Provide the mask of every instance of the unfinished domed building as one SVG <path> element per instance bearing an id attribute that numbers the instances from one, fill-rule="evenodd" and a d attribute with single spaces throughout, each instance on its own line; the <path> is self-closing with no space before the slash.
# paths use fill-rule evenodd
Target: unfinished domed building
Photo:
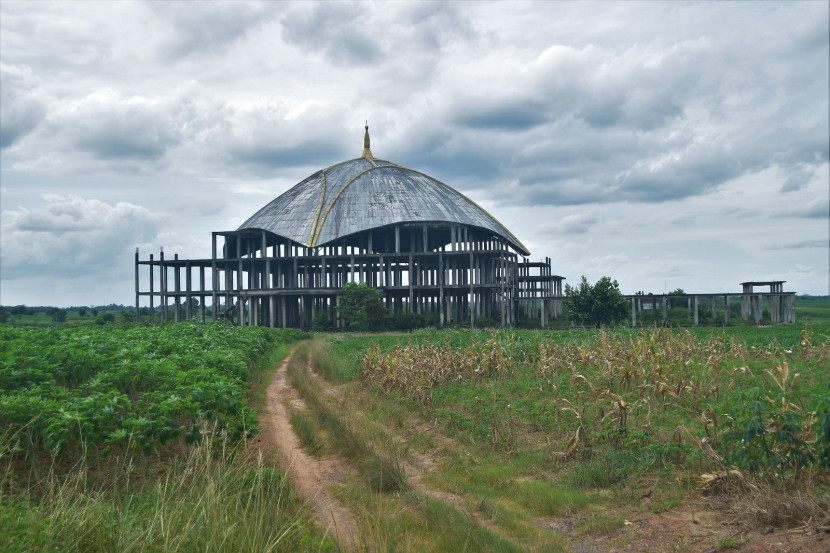
<path id="1" fill-rule="evenodd" d="M 387 307 L 397 313 L 411 312 L 442 325 L 465 323 L 475 326 L 477 318 L 485 317 L 510 327 L 520 316 L 537 318 L 542 327 L 561 313 L 562 277 L 551 274 L 550 258 L 540 262 L 528 262 L 529 250 L 506 228 L 472 200 L 427 174 L 372 156 L 367 125 L 362 156 L 319 170 L 257 211 L 236 230 L 213 232 L 211 259 L 165 259 L 163 250 L 157 259 L 140 260 L 136 251 L 136 314 L 140 297 L 149 297 L 152 318 L 158 301 L 161 320 L 196 317 L 205 320 L 206 304 L 211 304 L 212 319 L 225 318 L 238 324 L 309 328 L 315 315 L 325 311 L 332 327 L 343 328 L 337 307 L 346 282 L 364 283 L 381 291 Z M 141 289 L 142 267 L 149 267 L 148 287 Z"/>

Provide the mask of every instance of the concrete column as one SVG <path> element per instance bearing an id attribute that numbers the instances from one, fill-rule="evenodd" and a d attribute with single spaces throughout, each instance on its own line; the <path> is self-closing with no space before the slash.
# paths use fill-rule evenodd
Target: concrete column
<path id="1" fill-rule="evenodd" d="M 415 273 L 413 263 L 413 256 L 412 251 L 410 248 L 409 257 L 409 271 L 408 276 L 409 298 L 409 311 L 412 312 L 413 304 L 413 286 L 415 277 Z"/>
<path id="2" fill-rule="evenodd" d="M 167 295 L 167 270 L 164 260 L 163 247 L 160 251 L 159 259 L 160 267 L 160 309 L 161 307 L 160 320 L 163 322 L 167 320 L 168 313 L 167 304 L 168 300 Z"/>
<path id="3" fill-rule="evenodd" d="M 154 321 L 154 270 L 153 259 L 154 255 L 150 253 L 150 262 L 149 266 L 150 274 L 150 284 L 149 289 L 150 293 L 149 297 L 150 317 L 150 323 L 152 324 Z"/>
<path id="4" fill-rule="evenodd" d="M 443 253 L 439 251 L 439 266 L 438 273 L 439 295 L 438 301 L 439 315 L 439 326 L 444 327 L 444 307 L 445 303 L 444 286 L 445 277 L 444 268 Z"/>
<path id="5" fill-rule="evenodd" d="M 699 308 L 698 296 L 694 296 L 694 326 L 698 326 L 699 322 L 699 315 L 698 306 Z"/>
<path id="6" fill-rule="evenodd" d="M 140 292 L 139 281 L 139 250 L 140 249 L 136 248 L 135 255 L 134 275 L 135 285 L 135 323 L 139 322 L 139 296 Z"/>
<path id="7" fill-rule="evenodd" d="M 730 296 L 725 294 L 724 299 L 725 316 L 724 319 L 725 325 L 729 325 L 730 321 Z"/>
<path id="8" fill-rule="evenodd" d="M 203 292 L 200 296 L 200 322 L 205 324 L 206 317 L 206 313 L 205 278 L 205 266 L 201 265 L 199 269 L 200 279 L 200 292 Z M 213 310 L 215 311 L 215 307 Z"/>

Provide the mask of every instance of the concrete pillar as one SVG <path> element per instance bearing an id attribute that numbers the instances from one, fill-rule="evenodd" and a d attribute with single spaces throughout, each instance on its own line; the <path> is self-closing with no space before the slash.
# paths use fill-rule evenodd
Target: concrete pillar
<path id="1" fill-rule="evenodd" d="M 730 323 L 730 296 L 725 294 L 724 299 L 725 316 L 724 319 L 725 325 L 729 325 Z"/>
<path id="2" fill-rule="evenodd" d="M 193 315 L 192 310 L 192 298 L 191 293 L 192 287 L 191 278 L 192 280 L 190 263 L 188 260 L 185 265 L 185 293 L 186 291 L 185 300 L 186 304 L 185 308 L 186 312 L 186 319 L 191 319 Z"/>
<path id="3" fill-rule="evenodd" d="M 410 249 L 408 262 L 409 261 L 408 285 L 409 289 L 409 311 L 412 312 L 413 304 L 413 288 L 415 277 L 415 272 L 413 262 L 413 258 L 412 249 Z"/>
<path id="4" fill-rule="evenodd" d="M 444 266 L 443 253 L 439 251 L 439 266 L 438 273 L 439 295 L 438 303 L 439 313 L 439 325 L 442 329 L 444 325 L 444 307 L 446 302 L 445 299 L 444 289 L 445 275 L 445 270 Z"/>
<path id="5" fill-rule="evenodd" d="M 698 326 L 699 324 L 699 305 L 698 296 L 694 296 L 694 326 Z"/>
<path id="6" fill-rule="evenodd" d="M 140 293 L 139 280 L 139 250 L 140 249 L 136 248 L 135 255 L 134 275 L 135 285 L 135 322 L 138 323 L 139 321 L 139 297 Z"/>
<path id="7" fill-rule="evenodd" d="M 163 247 L 160 251 L 159 259 L 160 269 L 160 307 L 161 311 L 160 316 L 160 320 L 163 322 L 167 320 L 168 311 L 167 306 L 167 270 L 164 260 Z"/>

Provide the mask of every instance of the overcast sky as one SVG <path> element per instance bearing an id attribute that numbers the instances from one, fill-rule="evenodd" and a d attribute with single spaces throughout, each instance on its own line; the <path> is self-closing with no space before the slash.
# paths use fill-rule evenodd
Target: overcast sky
<path id="1" fill-rule="evenodd" d="M 554 272 L 573 284 L 584 274 L 593 282 L 605 274 L 618 280 L 623 292 L 738 292 L 744 280 L 786 280 L 785 291 L 827 295 L 830 223 L 829 18 L 827 2 L 400 3 L 16 2 L 5 0 L 0 5 L 1 209 L 0 304 L 69 305 L 133 303 L 133 251 L 210 257 L 210 231 L 233 230 L 262 206 L 316 170 L 361 155 L 364 120 L 369 120 L 374 155 L 424 172 L 467 194 L 508 227 L 538 258 L 551 257 Z"/>

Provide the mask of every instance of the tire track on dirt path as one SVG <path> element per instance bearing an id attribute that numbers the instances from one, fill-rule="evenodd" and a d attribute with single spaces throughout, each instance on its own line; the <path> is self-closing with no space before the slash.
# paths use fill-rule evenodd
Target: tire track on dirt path
<path id="1" fill-rule="evenodd" d="M 444 448 L 452 448 L 454 441 L 440 434 L 432 433 L 433 438 L 440 442 L 431 455 L 410 450 L 405 457 L 399 460 L 412 491 L 419 495 L 451 506 L 477 524 L 508 540 L 513 541 L 510 537 L 504 535 L 494 520 L 484 516 L 474 504 L 485 499 L 482 497 L 432 489 L 425 482 L 429 474 L 436 469 L 436 454 Z M 549 532 L 566 540 L 572 553 L 604 553 L 603 549 L 596 545 L 576 538 L 571 532 L 557 526 L 550 521 L 536 517 L 529 517 L 528 521 L 544 532 Z M 340 398 L 340 385 L 331 383 L 315 371 L 310 359 L 306 368 L 311 377 L 315 380 L 325 394 L 334 398 Z M 398 435 L 396 439 L 406 441 L 405 437 Z M 353 406 L 356 413 L 361 410 Z M 425 433 L 429 433 L 429 429 L 422 429 Z"/>
<path id="2" fill-rule="evenodd" d="M 354 517 L 345 507 L 328 495 L 327 486 L 344 482 L 349 471 L 347 462 L 333 457 L 318 459 L 306 453 L 301 447 L 299 441 L 290 424 L 290 414 L 286 404 L 291 401 L 298 405 L 302 401 L 294 389 L 287 382 L 287 365 L 293 351 L 283 360 L 267 389 L 266 411 L 260 415 L 261 432 L 257 447 L 266 451 L 278 453 L 278 464 L 287 472 L 299 494 L 308 501 L 319 524 L 334 536 L 340 546 L 348 551 L 354 549 L 358 541 L 358 527 Z"/>
<path id="3" fill-rule="evenodd" d="M 480 526 L 487 528 L 498 534 L 492 521 L 485 518 L 477 511 L 469 509 L 465 503 L 465 497 L 454 493 L 434 490 L 426 486 L 423 481 L 433 467 L 432 459 L 428 455 L 424 455 L 410 451 L 406 454 L 410 459 L 401 458 L 399 460 L 411 489 L 417 494 L 449 505 L 473 520 Z M 306 366 L 307 371 L 327 396 L 338 399 L 340 398 L 340 385 L 331 383 L 313 369 L 313 365 L 310 360 Z M 353 405 L 352 409 L 356 412 L 361 411 Z M 446 440 L 447 445 L 450 440 Z"/>

